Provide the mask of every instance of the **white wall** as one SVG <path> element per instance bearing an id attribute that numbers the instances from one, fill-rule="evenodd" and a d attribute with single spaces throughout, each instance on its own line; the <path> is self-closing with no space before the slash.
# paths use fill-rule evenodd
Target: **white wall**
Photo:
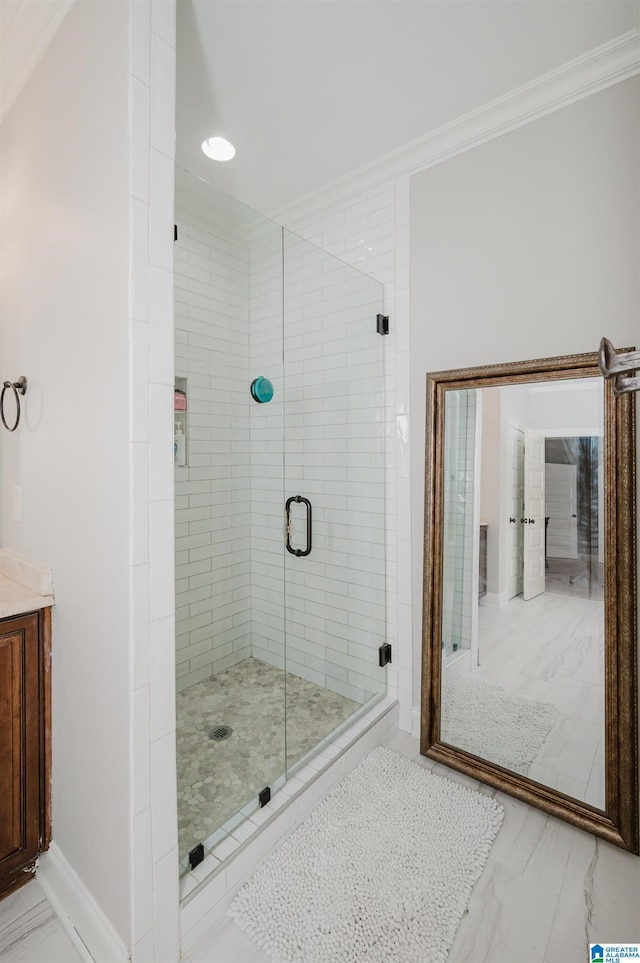
<path id="1" fill-rule="evenodd" d="M 529 393 L 528 418 L 525 424 L 532 429 L 561 430 L 574 429 L 576 435 L 582 433 L 586 434 L 597 433 L 595 429 L 602 431 L 604 413 L 603 404 L 602 382 L 598 381 L 591 386 L 566 390 L 561 383 L 553 390 L 535 390 Z"/>
<path id="2" fill-rule="evenodd" d="M 3 287 L 0 353 L 3 379 L 25 374 L 29 382 L 24 418 L 15 434 L 1 433 L 3 546 L 52 566 L 57 604 L 53 611 L 53 839 L 125 942 L 130 933 L 129 830 L 130 781 L 129 766 L 129 362 L 128 293 L 129 226 L 128 115 L 129 25 L 127 4 L 97 3 L 75 5 L 2 125 L 2 245 Z M 23 522 L 12 520 L 12 486 L 23 489 Z"/>
<path id="3" fill-rule="evenodd" d="M 174 693 L 175 687 L 172 424 L 173 367 L 172 246 L 175 121 L 175 0 L 76 3 L 2 126 L 2 230 L 3 295 L 0 351 L 9 377 L 17 370 L 29 379 L 24 420 L 16 434 L 1 436 L 3 544 L 52 566 L 57 603 L 53 613 L 53 843 L 38 872 L 63 916 L 69 919 L 97 960 L 176 960 L 179 955 Z M 24 522 L 12 522 L 11 487 L 20 483 L 24 494 Z"/>
<path id="4" fill-rule="evenodd" d="M 413 532 L 423 531 L 424 376 L 426 371 L 596 350 L 603 333 L 616 344 L 634 344 L 638 339 L 639 294 L 638 275 L 639 256 L 638 237 L 640 149 L 640 81 L 634 78 L 413 176 L 411 191 L 411 328 Z M 414 603 L 422 597 L 422 554 L 419 536 L 413 545 Z M 420 651 L 414 647 L 414 701 L 419 704 Z M 414 604 L 414 639 L 418 639 L 420 604 Z"/>

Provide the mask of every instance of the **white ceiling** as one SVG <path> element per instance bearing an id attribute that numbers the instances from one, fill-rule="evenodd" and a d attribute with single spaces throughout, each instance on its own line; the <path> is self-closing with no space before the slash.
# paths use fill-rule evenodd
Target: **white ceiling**
<path id="1" fill-rule="evenodd" d="M 178 0 L 177 47 L 177 162 L 260 212 L 270 213 L 395 150 L 478 107 L 638 26 L 638 3 L 611 0 L 335 0 Z M 219 132 L 236 144 L 237 156 L 225 165 L 208 160 L 200 150 L 202 139 Z"/>
<path id="2" fill-rule="evenodd" d="M 640 0 L 177 0 L 177 163 L 259 211 L 268 214 L 394 151 L 474 109 L 632 29 L 639 27 Z M 75 0 L 0 0 L 0 113 L 9 109 Z M 215 164 L 201 153 L 200 142 L 216 131 L 233 140 L 239 153 L 229 164 Z"/>

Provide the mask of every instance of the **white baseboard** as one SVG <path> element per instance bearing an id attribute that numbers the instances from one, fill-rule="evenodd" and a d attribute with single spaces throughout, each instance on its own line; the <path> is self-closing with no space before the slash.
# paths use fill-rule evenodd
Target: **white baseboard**
<path id="1" fill-rule="evenodd" d="M 506 592 L 502 593 L 487 593 L 479 600 L 479 604 L 491 607 L 496 607 L 500 608 L 505 607 L 508 603 L 508 597 Z"/>
<path id="2" fill-rule="evenodd" d="M 416 738 L 420 738 L 420 708 L 416 706 L 412 706 L 412 728 L 411 732 L 412 736 Z"/>
<path id="3" fill-rule="evenodd" d="M 36 873 L 36 878 L 60 921 L 85 963 L 127 963 L 130 957 L 125 945 L 78 875 L 68 862 L 56 843 L 52 841 L 48 851 L 39 858 Z"/>

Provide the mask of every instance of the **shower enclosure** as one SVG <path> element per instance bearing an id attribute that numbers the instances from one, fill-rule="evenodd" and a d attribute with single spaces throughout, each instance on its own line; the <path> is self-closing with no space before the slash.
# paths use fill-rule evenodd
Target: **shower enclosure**
<path id="1" fill-rule="evenodd" d="M 477 434 L 481 413 L 481 393 L 473 389 L 447 392 L 445 399 L 445 482 L 443 494 L 443 570 L 442 631 L 443 665 L 474 648 L 474 619 L 472 614 L 478 594 L 477 573 L 477 548 L 473 541 L 477 539 L 478 499 L 477 468 Z"/>
<path id="2" fill-rule="evenodd" d="M 217 191 L 185 171 L 176 170 L 175 315 L 175 454 L 177 734 L 179 839 L 182 870 L 188 870 L 191 852 L 202 843 L 206 852 L 215 848 L 344 727 L 386 693 L 386 670 L 379 665 L 379 648 L 385 643 L 383 338 L 376 317 L 382 313 L 381 284 Z"/>

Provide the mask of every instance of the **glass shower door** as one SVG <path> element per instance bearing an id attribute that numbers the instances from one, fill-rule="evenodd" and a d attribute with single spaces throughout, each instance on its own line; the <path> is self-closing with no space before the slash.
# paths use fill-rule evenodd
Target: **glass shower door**
<path id="1" fill-rule="evenodd" d="M 386 690 L 386 670 L 379 665 L 379 648 L 385 641 L 385 553 L 383 336 L 377 333 L 377 315 L 382 313 L 382 285 L 297 236 L 284 231 L 284 460 L 286 545 L 285 550 L 286 728 L 288 772 L 360 709 L 381 697 Z"/>
<path id="2" fill-rule="evenodd" d="M 179 852 L 184 873 L 197 860 L 199 846 L 215 851 L 220 842 L 260 805 L 259 793 L 282 777 L 285 768 L 282 504 L 283 500 L 282 283 L 282 229 L 183 170 L 176 170 L 176 211 L 177 239 L 174 246 L 176 395 L 174 421 L 182 442 L 175 459 L 177 747 Z M 274 387 L 269 401 L 267 381 Z"/>
<path id="3" fill-rule="evenodd" d="M 386 670 L 379 667 L 378 649 L 385 642 L 383 338 L 376 331 L 376 316 L 382 312 L 382 286 L 184 171 L 176 170 L 175 317 L 175 449 L 177 750 L 179 843 L 182 873 L 196 865 L 201 853 L 213 851 L 267 800 L 263 791 L 278 792 L 287 776 L 342 726 L 386 692 Z"/>

